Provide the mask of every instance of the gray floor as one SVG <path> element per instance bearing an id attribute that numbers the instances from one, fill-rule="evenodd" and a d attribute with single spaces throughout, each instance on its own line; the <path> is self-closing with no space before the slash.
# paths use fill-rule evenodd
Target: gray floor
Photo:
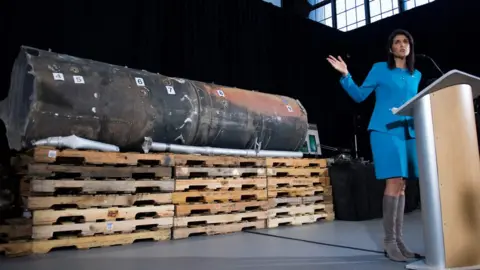
<path id="1" fill-rule="evenodd" d="M 82 251 L 70 250 L 52 252 L 46 255 L 12 259 L 0 259 L 0 269 L 9 270 L 66 269 L 70 270 L 97 269 L 131 270 L 136 269 L 146 270 L 153 269 L 193 269 L 197 270 L 210 269 L 258 269 L 333 270 L 364 270 L 405 269 L 405 264 L 391 262 L 375 251 L 381 251 L 382 229 L 380 220 L 360 222 L 347 222 L 339 221 L 294 227 L 282 227 L 277 229 L 261 230 L 255 232 L 273 235 L 269 236 L 244 232 L 230 235 L 203 237 L 194 237 L 177 241 L 136 243 L 130 246 L 102 248 Z M 423 254 L 423 241 L 420 211 L 405 216 L 405 239 L 411 248 Z M 360 250 L 321 245 L 317 242 L 335 245 L 353 247 Z"/>

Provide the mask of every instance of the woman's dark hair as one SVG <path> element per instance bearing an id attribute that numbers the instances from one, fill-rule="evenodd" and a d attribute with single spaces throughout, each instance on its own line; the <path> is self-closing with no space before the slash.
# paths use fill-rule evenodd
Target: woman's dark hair
<path id="1" fill-rule="evenodd" d="M 413 74 L 415 70 L 415 62 L 414 41 L 412 35 L 407 31 L 402 29 L 398 29 L 394 31 L 393 31 L 389 37 L 388 40 L 388 59 L 387 61 L 389 69 L 393 69 L 397 67 L 395 62 L 393 53 L 391 51 L 395 37 L 398 35 L 402 35 L 406 36 L 409 42 L 410 46 L 410 52 L 408 56 L 406 58 L 406 62 L 407 68 L 411 74 Z"/>

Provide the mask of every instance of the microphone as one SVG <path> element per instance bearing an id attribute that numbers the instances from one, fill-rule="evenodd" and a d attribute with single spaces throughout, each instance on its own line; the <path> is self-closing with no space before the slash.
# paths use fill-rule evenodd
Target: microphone
<path id="1" fill-rule="evenodd" d="M 432 58 L 427 55 L 423 54 L 416 54 L 417 57 L 422 58 L 428 59 L 431 63 L 432 62 L 436 69 L 443 75 L 444 75 L 444 73 L 439 67 L 437 64 Z"/>

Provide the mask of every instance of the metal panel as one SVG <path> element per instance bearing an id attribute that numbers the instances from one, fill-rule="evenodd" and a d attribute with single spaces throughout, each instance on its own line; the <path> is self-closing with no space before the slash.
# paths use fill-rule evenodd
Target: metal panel
<path id="1" fill-rule="evenodd" d="M 424 236 L 426 264 L 443 270 L 445 266 L 445 255 L 443 233 L 443 225 L 441 212 L 439 187 L 438 178 L 437 159 L 435 147 L 435 141 L 430 98 L 430 94 L 421 98 L 415 106 L 414 114 L 417 145 L 417 151 L 419 167 L 420 188 L 422 209 L 422 215 Z"/>

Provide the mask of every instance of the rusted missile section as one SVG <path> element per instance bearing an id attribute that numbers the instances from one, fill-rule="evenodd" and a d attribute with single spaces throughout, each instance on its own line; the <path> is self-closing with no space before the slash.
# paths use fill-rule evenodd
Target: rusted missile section
<path id="1" fill-rule="evenodd" d="M 140 149 L 145 137 L 150 137 L 157 142 L 226 148 L 253 149 L 256 145 L 265 150 L 295 151 L 302 145 L 308 130 L 307 113 L 300 103 L 292 98 L 204 83 L 185 79 L 173 78 L 153 73 L 50 52 L 28 47 L 22 47 L 13 69 L 9 94 L 0 106 L 1 117 L 6 125 L 10 147 L 18 150 L 27 146 L 32 141 L 54 136 L 66 136 L 73 135 L 118 146 L 122 149 Z"/>

